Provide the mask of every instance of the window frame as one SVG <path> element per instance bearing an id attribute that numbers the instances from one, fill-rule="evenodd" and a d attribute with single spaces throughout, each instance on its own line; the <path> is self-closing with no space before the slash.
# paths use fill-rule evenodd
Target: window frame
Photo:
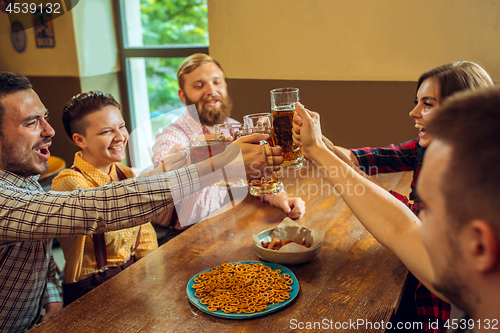
<path id="1" fill-rule="evenodd" d="M 134 104 L 131 80 L 131 73 L 128 61 L 131 58 L 172 58 L 187 57 L 195 53 L 200 53 L 209 54 L 209 45 L 205 44 L 189 44 L 163 45 L 131 47 L 127 45 L 128 38 L 125 17 L 125 0 L 114 0 L 114 4 L 116 11 L 116 18 L 117 36 L 120 70 L 118 74 L 121 99 L 121 105 L 122 115 L 128 126 L 130 131 L 134 130 L 137 126 L 135 122 L 134 111 Z M 127 153 L 127 164 L 130 164 L 130 157 Z"/>

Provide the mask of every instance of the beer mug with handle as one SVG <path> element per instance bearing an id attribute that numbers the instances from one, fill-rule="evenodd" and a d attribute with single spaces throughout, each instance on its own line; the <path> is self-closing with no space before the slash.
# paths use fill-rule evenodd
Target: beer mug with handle
<path id="1" fill-rule="evenodd" d="M 235 140 L 244 135 L 244 126 L 239 123 L 226 123 L 222 124 L 219 124 L 214 127 L 214 135 L 221 140 L 225 141 L 227 137 L 231 136 Z M 224 177 L 225 178 L 214 184 L 221 187 L 232 188 L 239 188 L 246 187 L 247 185 L 246 179 L 241 178 L 237 177 L 232 177 L 224 173 Z"/>
<path id="2" fill-rule="evenodd" d="M 269 134 L 269 138 L 260 142 L 267 163 L 267 158 L 272 158 L 270 148 L 276 146 L 276 138 L 273 127 L 272 116 L 270 113 L 260 113 L 256 114 L 252 114 L 244 116 L 245 134 L 248 135 L 255 133 Z M 256 196 L 272 195 L 279 193 L 282 189 L 282 184 L 273 169 L 272 162 L 270 162 L 269 165 L 265 166 L 263 171 L 260 177 L 249 177 L 247 178 L 250 194 Z"/>

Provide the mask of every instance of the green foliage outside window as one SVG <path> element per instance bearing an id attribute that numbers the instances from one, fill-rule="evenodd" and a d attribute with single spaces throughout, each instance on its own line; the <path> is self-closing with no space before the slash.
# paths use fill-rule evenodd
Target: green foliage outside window
<path id="1" fill-rule="evenodd" d="M 208 33 L 207 0 L 141 0 L 141 17 L 143 33 L 143 44 L 147 46 L 160 45 L 209 44 Z M 184 58 L 146 58 L 145 61 L 151 118 L 182 106 L 177 93 L 178 88 L 176 72 Z"/>

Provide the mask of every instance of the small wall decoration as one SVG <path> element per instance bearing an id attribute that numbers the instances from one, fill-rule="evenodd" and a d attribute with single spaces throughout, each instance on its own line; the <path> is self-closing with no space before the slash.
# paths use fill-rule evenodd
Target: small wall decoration
<path id="1" fill-rule="evenodd" d="M 10 35 L 11 42 L 15 50 L 20 53 L 24 52 L 26 48 L 27 41 L 26 34 L 25 30 L 23 26 L 20 21 L 16 21 L 11 24 Z"/>
<path id="2" fill-rule="evenodd" d="M 54 48 L 55 46 L 54 24 L 52 18 L 52 14 L 45 11 L 38 11 L 32 14 L 33 22 L 33 29 L 35 34 L 36 48 Z"/>
<path id="3" fill-rule="evenodd" d="M 13 0 L 0 0 L 0 11 L 7 13 L 7 7 L 13 3 L 15 1 Z"/>

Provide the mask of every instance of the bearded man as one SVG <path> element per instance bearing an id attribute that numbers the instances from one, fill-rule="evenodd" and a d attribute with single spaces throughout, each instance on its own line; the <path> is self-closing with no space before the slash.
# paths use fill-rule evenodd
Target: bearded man
<path id="1" fill-rule="evenodd" d="M 186 105 L 195 105 L 195 108 L 189 106 L 186 112 L 173 123 L 165 128 L 156 138 L 156 142 L 153 148 L 155 166 L 158 166 L 176 144 L 182 149 L 189 145 L 190 140 L 201 134 L 209 134 L 213 133 L 215 125 L 226 123 L 239 123 L 230 117 L 232 102 L 227 92 L 227 85 L 222 67 L 217 61 L 208 55 L 198 53 L 187 57 L 180 66 L 177 73 L 179 88 L 178 94 L 182 102 Z M 185 227 L 201 221 L 222 207 L 227 195 L 227 188 L 213 186 L 203 190 L 202 193 L 184 199 L 180 209 L 176 205 L 176 217 L 173 211 L 163 217 L 162 221 L 156 221 L 162 225 L 170 225 L 167 237 L 165 241 L 182 231 Z M 290 198 L 284 191 L 276 195 L 264 197 L 264 200 L 284 210 L 290 218 L 299 218 L 305 211 L 305 202 L 299 198 Z M 265 163 L 260 147 L 255 144 L 255 162 Z"/>

